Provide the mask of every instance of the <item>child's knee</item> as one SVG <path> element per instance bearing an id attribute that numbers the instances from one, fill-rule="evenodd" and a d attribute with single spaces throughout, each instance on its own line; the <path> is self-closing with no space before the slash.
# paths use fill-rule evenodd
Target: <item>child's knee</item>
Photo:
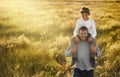
<path id="1" fill-rule="evenodd" d="M 92 43 L 94 39 L 91 37 L 89 37 L 88 40 L 89 43 Z"/>
<path id="2" fill-rule="evenodd" d="M 77 35 L 76 37 L 75 35 L 74 39 L 75 43 L 79 43 L 80 41 L 80 40 Z"/>

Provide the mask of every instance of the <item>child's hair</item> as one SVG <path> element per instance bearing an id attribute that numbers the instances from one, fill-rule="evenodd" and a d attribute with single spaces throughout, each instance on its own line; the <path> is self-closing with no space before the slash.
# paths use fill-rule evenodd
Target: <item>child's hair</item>
<path id="1" fill-rule="evenodd" d="M 88 31 L 87 27 L 83 26 L 79 28 L 79 32 L 81 30 L 87 30 Z"/>
<path id="2" fill-rule="evenodd" d="M 87 13 L 89 16 L 90 14 L 89 8 L 83 7 L 81 11 L 79 12 L 83 13 Z"/>

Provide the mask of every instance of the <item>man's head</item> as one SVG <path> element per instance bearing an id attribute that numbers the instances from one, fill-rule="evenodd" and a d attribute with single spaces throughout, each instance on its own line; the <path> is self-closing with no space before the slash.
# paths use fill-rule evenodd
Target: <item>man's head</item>
<path id="1" fill-rule="evenodd" d="M 90 18 L 88 17 L 90 14 L 89 8 L 83 7 L 81 11 L 80 11 L 83 19 L 86 20 L 88 20 Z"/>
<path id="2" fill-rule="evenodd" d="M 87 27 L 83 26 L 79 28 L 79 36 L 81 40 L 86 40 L 88 35 L 88 31 Z"/>

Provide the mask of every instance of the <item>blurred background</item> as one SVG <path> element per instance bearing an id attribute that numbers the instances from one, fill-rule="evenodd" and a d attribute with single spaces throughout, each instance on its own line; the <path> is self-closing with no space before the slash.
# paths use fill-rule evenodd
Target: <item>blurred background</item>
<path id="1" fill-rule="evenodd" d="M 73 68 L 69 66 L 69 65 L 71 58 L 66 58 L 65 53 L 66 49 L 70 42 L 71 36 L 72 38 L 74 27 L 75 29 L 76 20 L 81 17 L 80 14 L 80 9 L 84 6 L 88 7 L 89 8 L 91 13 L 90 17 L 94 19 L 96 23 L 97 33 L 98 33 L 97 38 L 96 40 L 103 54 L 101 58 L 96 58 L 96 61 L 97 65 L 94 72 L 95 72 L 95 77 L 120 77 L 120 1 L 118 0 L 63 0 L 10 0 L 0 0 L 0 77 L 72 77 L 73 72 Z"/>

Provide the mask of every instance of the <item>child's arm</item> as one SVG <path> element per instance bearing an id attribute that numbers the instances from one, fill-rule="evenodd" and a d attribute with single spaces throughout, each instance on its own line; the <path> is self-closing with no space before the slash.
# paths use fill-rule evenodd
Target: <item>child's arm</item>
<path id="1" fill-rule="evenodd" d="M 97 33 L 95 23 L 93 19 L 92 22 L 92 33 L 91 37 L 93 37 L 95 39 L 97 35 Z"/>
<path id="2" fill-rule="evenodd" d="M 77 20 L 76 24 L 73 35 L 74 36 L 78 35 L 78 29 L 79 31 L 81 21 L 79 20 Z"/>

